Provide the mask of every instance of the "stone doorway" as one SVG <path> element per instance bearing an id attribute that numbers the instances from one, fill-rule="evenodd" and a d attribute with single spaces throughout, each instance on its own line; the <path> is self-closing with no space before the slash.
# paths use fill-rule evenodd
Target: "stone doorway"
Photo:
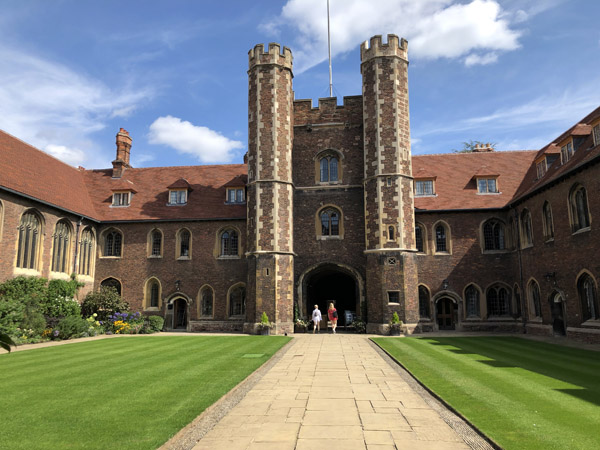
<path id="1" fill-rule="evenodd" d="M 566 330 L 564 316 L 564 303 L 562 297 L 560 293 L 555 293 L 551 298 L 551 311 L 553 332 L 555 335 L 559 335 L 563 336 L 566 335 Z"/>
<path id="2" fill-rule="evenodd" d="M 439 330 L 455 330 L 456 326 L 458 306 L 451 298 L 447 297 L 443 297 L 436 301 L 436 322 L 438 326 Z"/>
<path id="3" fill-rule="evenodd" d="M 343 331 L 350 325 L 355 318 L 361 315 L 360 306 L 359 284 L 354 274 L 335 265 L 330 264 L 316 267 L 303 278 L 304 305 L 301 311 L 310 321 L 315 304 L 318 305 L 323 317 L 321 324 L 321 330 L 325 330 L 327 326 L 327 311 L 330 303 L 333 303 L 338 313 L 338 331 Z"/>
<path id="4" fill-rule="evenodd" d="M 173 329 L 187 329 L 187 301 L 183 298 L 178 298 L 173 301 Z"/>

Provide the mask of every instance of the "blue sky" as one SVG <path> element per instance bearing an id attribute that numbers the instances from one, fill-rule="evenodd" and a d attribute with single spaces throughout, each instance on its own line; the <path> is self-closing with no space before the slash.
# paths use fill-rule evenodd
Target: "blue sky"
<path id="1" fill-rule="evenodd" d="M 294 87 L 296 99 L 328 97 L 328 75 L 326 37 L 326 0 L 249 1 L 60 1 L 0 0 L 0 128 L 70 164 L 92 168 L 109 167 L 115 155 L 115 134 L 121 126 L 133 135 L 132 166 L 139 167 L 226 163 L 241 163 L 247 144 L 247 51 L 258 43 L 278 42 L 291 48 L 294 55 Z M 334 94 L 342 104 L 342 97 L 361 94 L 359 44 L 375 34 L 394 33 L 409 39 L 409 72 L 412 154 L 442 153 L 461 148 L 464 141 L 475 140 L 497 143 L 497 150 L 539 149 L 600 104 L 600 2 L 593 0 L 331 0 Z"/>

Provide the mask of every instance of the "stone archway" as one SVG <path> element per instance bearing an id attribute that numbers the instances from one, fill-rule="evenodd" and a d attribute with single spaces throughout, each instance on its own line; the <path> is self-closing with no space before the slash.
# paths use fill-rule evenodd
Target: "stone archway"
<path id="1" fill-rule="evenodd" d="M 338 325 L 344 327 L 351 324 L 353 319 L 362 315 L 362 305 L 364 301 L 364 283 L 360 274 L 350 266 L 332 263 L 322 263 L 309 268 L 300 276 L 298 286 L 298 303 L 300 315 L 310 319 L 314 305 L 317 304 L 322 313 L 324 322 L 322 324 L 323 330 L 326 323 L 327 317 L 326 312 L 330 303 L 334 303 L 339 315 Z"/>
<path id="2" fill-rule="evenodd" d="M 552 326 L 553 334 L 562 336 L 566 335 L 565 310 L 565 304 L 563 296 L 560 292 L 554 291 L 550 297 L 550 303 Z"/>
<path id="3" fill-rule="evenodd" d="M 462 303 L 459 298 L 455 293 L 448 291 L 443 291 L 436 294 L 433 299 L 433 306 L 434 304 L 432 321 L 434 322 L 435 329 L 440 330 L 452 330 L 461 329 L 461 325 L 460 321 L 462 316 Z"/>
<path id="4" fill-rule="evenodd" d="M 172 296 L 166 303 L 165 320 L 166 328 L 173 330 L 182 330 L 187 331 L 189 327 L 190 306 L 192 302 L 190 298 L 184 294 L 178 293 Z"/>

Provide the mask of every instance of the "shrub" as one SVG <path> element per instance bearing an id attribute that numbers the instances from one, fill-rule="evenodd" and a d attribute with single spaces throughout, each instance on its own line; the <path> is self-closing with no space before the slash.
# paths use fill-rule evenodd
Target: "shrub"
<path id="1" fill-rule="evenodd" d="M 108 318 L 104 323 L 106 329 L 116 334 L 136 334 L 141 333 L 144 325 L 144 318 L 142 318 L 139 312 L 132 313 L 126 312 L 118 312 L 108 317 Z"/>
<path id="2" fill-rule="evenodd" d="M 39 329 L 39 316 L 34 312 L 39 310 L 40 305 L 47 293 L 46 286 L 47 280 L 43 278 L 19 276 L 0 284 L 0 331 L 13 336 L 17 335 L 17 328 L 29 328 L 29 324 L 33 323 Z M 45 324 L 40 328 L 43 332 Z M 22 322 L 27 321 L 26 327 Z"/>
<path id="3" fill-rule="evenodd" d="M 97 320 L 103 322 L 108 321 L 109 317 L 110 316 L 118 312 L 125 312 L 129 311 L 129 304 L 123 300 L 114 287 L 101 287 L 99 291 L 89 293 L 85 298 L 81 306 L 81 311 L 83 316 L 90 316 L 96 313 L 97 315 Z"/>
<path id="4" fill-rule="evenodd" d="M 158 332 L 162 331 L 164 323 L 164 318 L 160 316 L 153 315 L 148 317 L 147 316 L 146 321 L 148 325 L 148 329 L 151 333 Z"/>
<path id="5" fill-rule="evenodd" d="M 43 310 L 43 314 L 50 318 L 60 318 L 68 316 L 77 316 L 81 315 L 81 309 L 79 303 L 74 298 L 77 292 L 83 284 L 72 278 L 70 281 L 58 280 L 52 280 L 48 283 L 47 294 L 44 299 L 42 306 Z"/>
<path id="6" fill-rule="evenodd" d="M 391 319 L 391 324 L 401 324 L 401 322 L 399 318 L 399 316 L 397 312 L 394 312 Z"/>
<path id="7" fill-rule="evenodd" d="M 59 321 L 58 325 L 54 331 L 54 336 L 63 339 L 69 339 L 88 335 L 87 334 L 88 326 L 88 322 L 84 319 L 80 317 L 76 316 L 67 316 Z"/>

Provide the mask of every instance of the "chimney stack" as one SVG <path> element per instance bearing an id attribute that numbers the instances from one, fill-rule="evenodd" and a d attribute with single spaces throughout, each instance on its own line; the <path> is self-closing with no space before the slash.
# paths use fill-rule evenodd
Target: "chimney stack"
<path id="1" fill-rule="evenodd" d="M 130 151 L 132 144 L 132 139 L 129 134 L 124 128 L 120 128 L 120 130 L 116 136 L 116 145 L 117 149 L 116 154 L 116 159 L 112 162 L 113 166 L 113 178 L 120 178 L 126 168 L 130 168 Z"/>

